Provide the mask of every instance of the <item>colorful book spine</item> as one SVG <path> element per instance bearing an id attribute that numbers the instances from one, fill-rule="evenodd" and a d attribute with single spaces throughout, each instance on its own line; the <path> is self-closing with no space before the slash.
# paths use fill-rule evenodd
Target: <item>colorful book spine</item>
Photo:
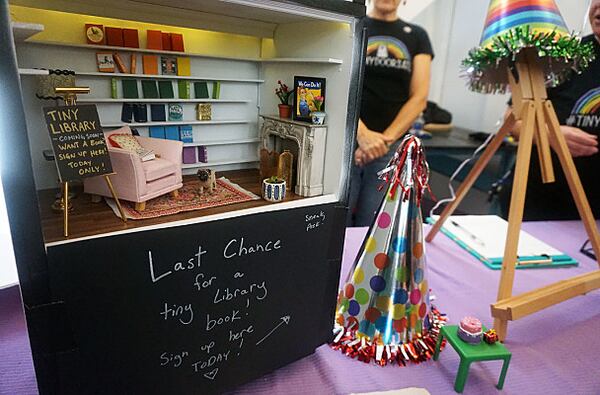
<path id="1" fill-rule="evenodd" d="M 179 127 L 180 136 L 180 140 L 185 143 L 192 143 L 193 141 L 193 130 L 191 125 L 184 125 Z"/>
<path id="2" fill-rule="evenodd" d="M 132 52 L 130 59 L 130 73 L 132 74 L 136 74 L 137 72 L 137 55 L 133 53 Z"/>
<path id="3" fill-rule="evenodd" d="M 179 128 L 176 126 L 168 126 L 164 128 L 165 130 L 165 137 L 166 139 L 179 141 Z"/>
<path id="4" fill-rule="evenodd" d="M 149 129 L 149 133 L 150 137 L 154 138 L 158 138 L 165 139 L 166 135 L 165 134 L 165 127 L 161 126 L 151 126 Z"/>
<path id="5" fill-rule="evenodd" d="M 212 99 L 219 99 L 220 97 L 220 86 L 221 86 L 219 81 L 215 81 L 213 84 Z"/>
<path id="6" fill-rule="evenodd" d="M 119 72 L 123 73 L 127 73 L 128 71 L 123 60 L 119 54 L 115 52 L 113 56 L 115 63 L 116 64 L 119 71 Z"/>
<path id="7" fill-rule="evenodd" d="M 208 157 L 207 148 L 206 146 L 198 146 L 197 148 L 198 158 L 198 162 L 205 163 L 209 162 L 208 161 Z"/>
<path id="8" fill-rule="evenodd" d="M 117 79 L 113 77 L 112 79 L 111 77 L 111 98 L 116 99 L 118 98 L 118 94 Z"/>
<path id="9" fill-rule="evenodd" d="M 196 154 L 196 147 L 184 147 L 183 150 L 183 163 L 186 164 L 192 164 L 197 163 Z"/>
<path id="10" fill-rule="evenodd" d="M 181 99 L 190 99 L 191 97 L 191 85 L 189 81 L 182 80 L 178 80 L 178 97 Z"/>

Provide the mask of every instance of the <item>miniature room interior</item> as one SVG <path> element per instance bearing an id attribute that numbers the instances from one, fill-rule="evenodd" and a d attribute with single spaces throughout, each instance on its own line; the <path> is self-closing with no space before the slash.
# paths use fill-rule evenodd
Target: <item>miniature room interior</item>
<path id="1" fill-rule="evenodd" d="M 472 394 L 599 394 L 600 378 L 594 367 L 600 348 L 600 230 L 600 190 L 597 177 L 600 159 L 600 0 L 0 0 L 0 49 L 0 330 L 0 394 L 324 394 L 389 395 Z"/>
<path id="2" fill-rule="evenodd" d="M 16 1 L 11 9 L 24 102 L 27 113 L 27 128 L 46 242 L 63 240 L 63 205 L 57 166 L 42 108 L 62 103 L 51 90 L 59 85 L 89 87 L 89 93 L 76 95 L 76 105 L 91 104 L 96 106 L 100 123 L 108 143 L 114 174 L 109 176 L 129 221 L 123 222 L 103 177 L 92 177 L 70 183 L 69 210 L 70 238 L 250 209 L 268 210 L 287 207 L 294 201 L 317 197 L 333 199 L 339 192 L 346 119 L 353 44 L 350 20 L 319 15 L 297 15 L 218 1 L 204 1 L 193 5 L 169 3 L 169 12 L 161 13 L 165 6 L 158 1 L 145 4 L 141 13 L 130 12 L 127 7 L 137 7 L 117 2 L 101 9 L 90 2 L 74 2 L 67 7 L 52 1 L 33 6 L 31 2 Z M 298 75 L 323 81 L 320 106 L 326 115 L 315 122 L 298 108 L 298 117 L 279 113 L 278 104 L 292 105 L 296 97 L 293 84 Z M 140 136 L 141 148 L 156 153 L 153 159 L 122 156 L 109 134 L 132 134 Z M 273 197 L 261 183 L 273 176 L 286 181 L 285 192 Z M 215 188 L 198 189 L 206 170 L 210 172 Z M 319 93 L 309 93 L 311 110 L 315 111 L 313 98 Z M 67 164 L 74 171 L 86 161 Z M 284 100 L 275 93 L 285 85 Z M 93 37 L 92 29 L 97 29 L 101 38 Z"/>

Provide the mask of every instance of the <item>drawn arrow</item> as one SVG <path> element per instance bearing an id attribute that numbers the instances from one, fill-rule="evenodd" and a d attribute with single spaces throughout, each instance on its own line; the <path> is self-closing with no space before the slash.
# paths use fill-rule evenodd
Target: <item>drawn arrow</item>
<path id="1" fill-rule="evenodd" d="M 257 346 L 270 336 L 272 333 L 282 325 L 285 324 L 289 324 L 290 318 L 289 314 L 288 316 L 281 317 L 281 322 L 264 336 L 263 338 L 256 343 Z"/>
<path id="2" fill-rule="evenodd" d="M 204 374 L 204 377 L 209 379 L 213 381 L 218 372 L 218 368 L 216 368 L 211 371 Z"/>

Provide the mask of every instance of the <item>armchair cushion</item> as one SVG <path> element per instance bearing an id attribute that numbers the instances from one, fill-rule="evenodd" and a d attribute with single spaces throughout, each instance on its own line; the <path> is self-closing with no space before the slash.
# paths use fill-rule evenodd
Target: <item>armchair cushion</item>
<path id="1" fill-rule="evenodd" d="M 136 153 L 140 152 L 143 148 L 136 139 L 133 135 L 125 134 L 116 134 L 112 133 L 108 138 L 111 145 L 113 147 L 121 148 L 131 152 Z"/>
<path id="2" fill-rule="evenodd" d="M 178 164 L 169 161 L 161 158 L 157 158 L 151 161 L 143 162 L 142 165 L 145 174 L 146 182 L 150 182 L 166 176 L 177 172 L 177 168 Z"/>
<path id="3" fill-rule="evenodd" d="M 120 128 L 109 131 L 105 131 L 104 134 L 106 141 L 107 144 L 110 148 L 110 137 L 115 134 L 121 134 L 132 135 L 132 131 L 128 125 L 125 125 Z"/>

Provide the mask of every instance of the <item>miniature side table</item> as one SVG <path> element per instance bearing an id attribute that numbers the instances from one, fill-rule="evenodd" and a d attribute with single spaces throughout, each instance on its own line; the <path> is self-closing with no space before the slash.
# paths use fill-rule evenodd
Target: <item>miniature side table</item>
<path id="1" fill-rule="evenodd" d="M 262 148 L 269 148 L 269 136 L 275 136 L 284 139 L 289 139 L 295 141 L 298 147 L 296 180 L 295 193 L 301 196 L 305 196 L 309 197 L 323 194 L 323 185 L 325 162 L 325 150 L 327 131 L 327 125 L 317 125 L 306 122 L 294 121 L 290 119 L 283 119 L 276 116 L 264 115 L 260 115 L 263 120 L 261 131 Z"/>
<path id="2" fill-rule="evenodd" d="M 500 360 L 504 360 L 498 383 L 496 387 L 502 390 L 509 363 L 512 355 L 500 341 L 490 345 L 483 341 L 479 344 L 475 345 L 466 343 L 459 338 L 457 334 L 458 326 L 454 325 L 452 326 L 446 326 L 442 327 L 437 343 L 433 359 L 438 360 L 441 344 L 445 337 L 459 355 L 461 360 L 454 386 L 455 391 L 459 393 L 463 391 L 468 375 L 469 368 L 471 363 L 477 361 Z M 487 328 L 482 327 L 483 331 L 487 331 Z"/>

